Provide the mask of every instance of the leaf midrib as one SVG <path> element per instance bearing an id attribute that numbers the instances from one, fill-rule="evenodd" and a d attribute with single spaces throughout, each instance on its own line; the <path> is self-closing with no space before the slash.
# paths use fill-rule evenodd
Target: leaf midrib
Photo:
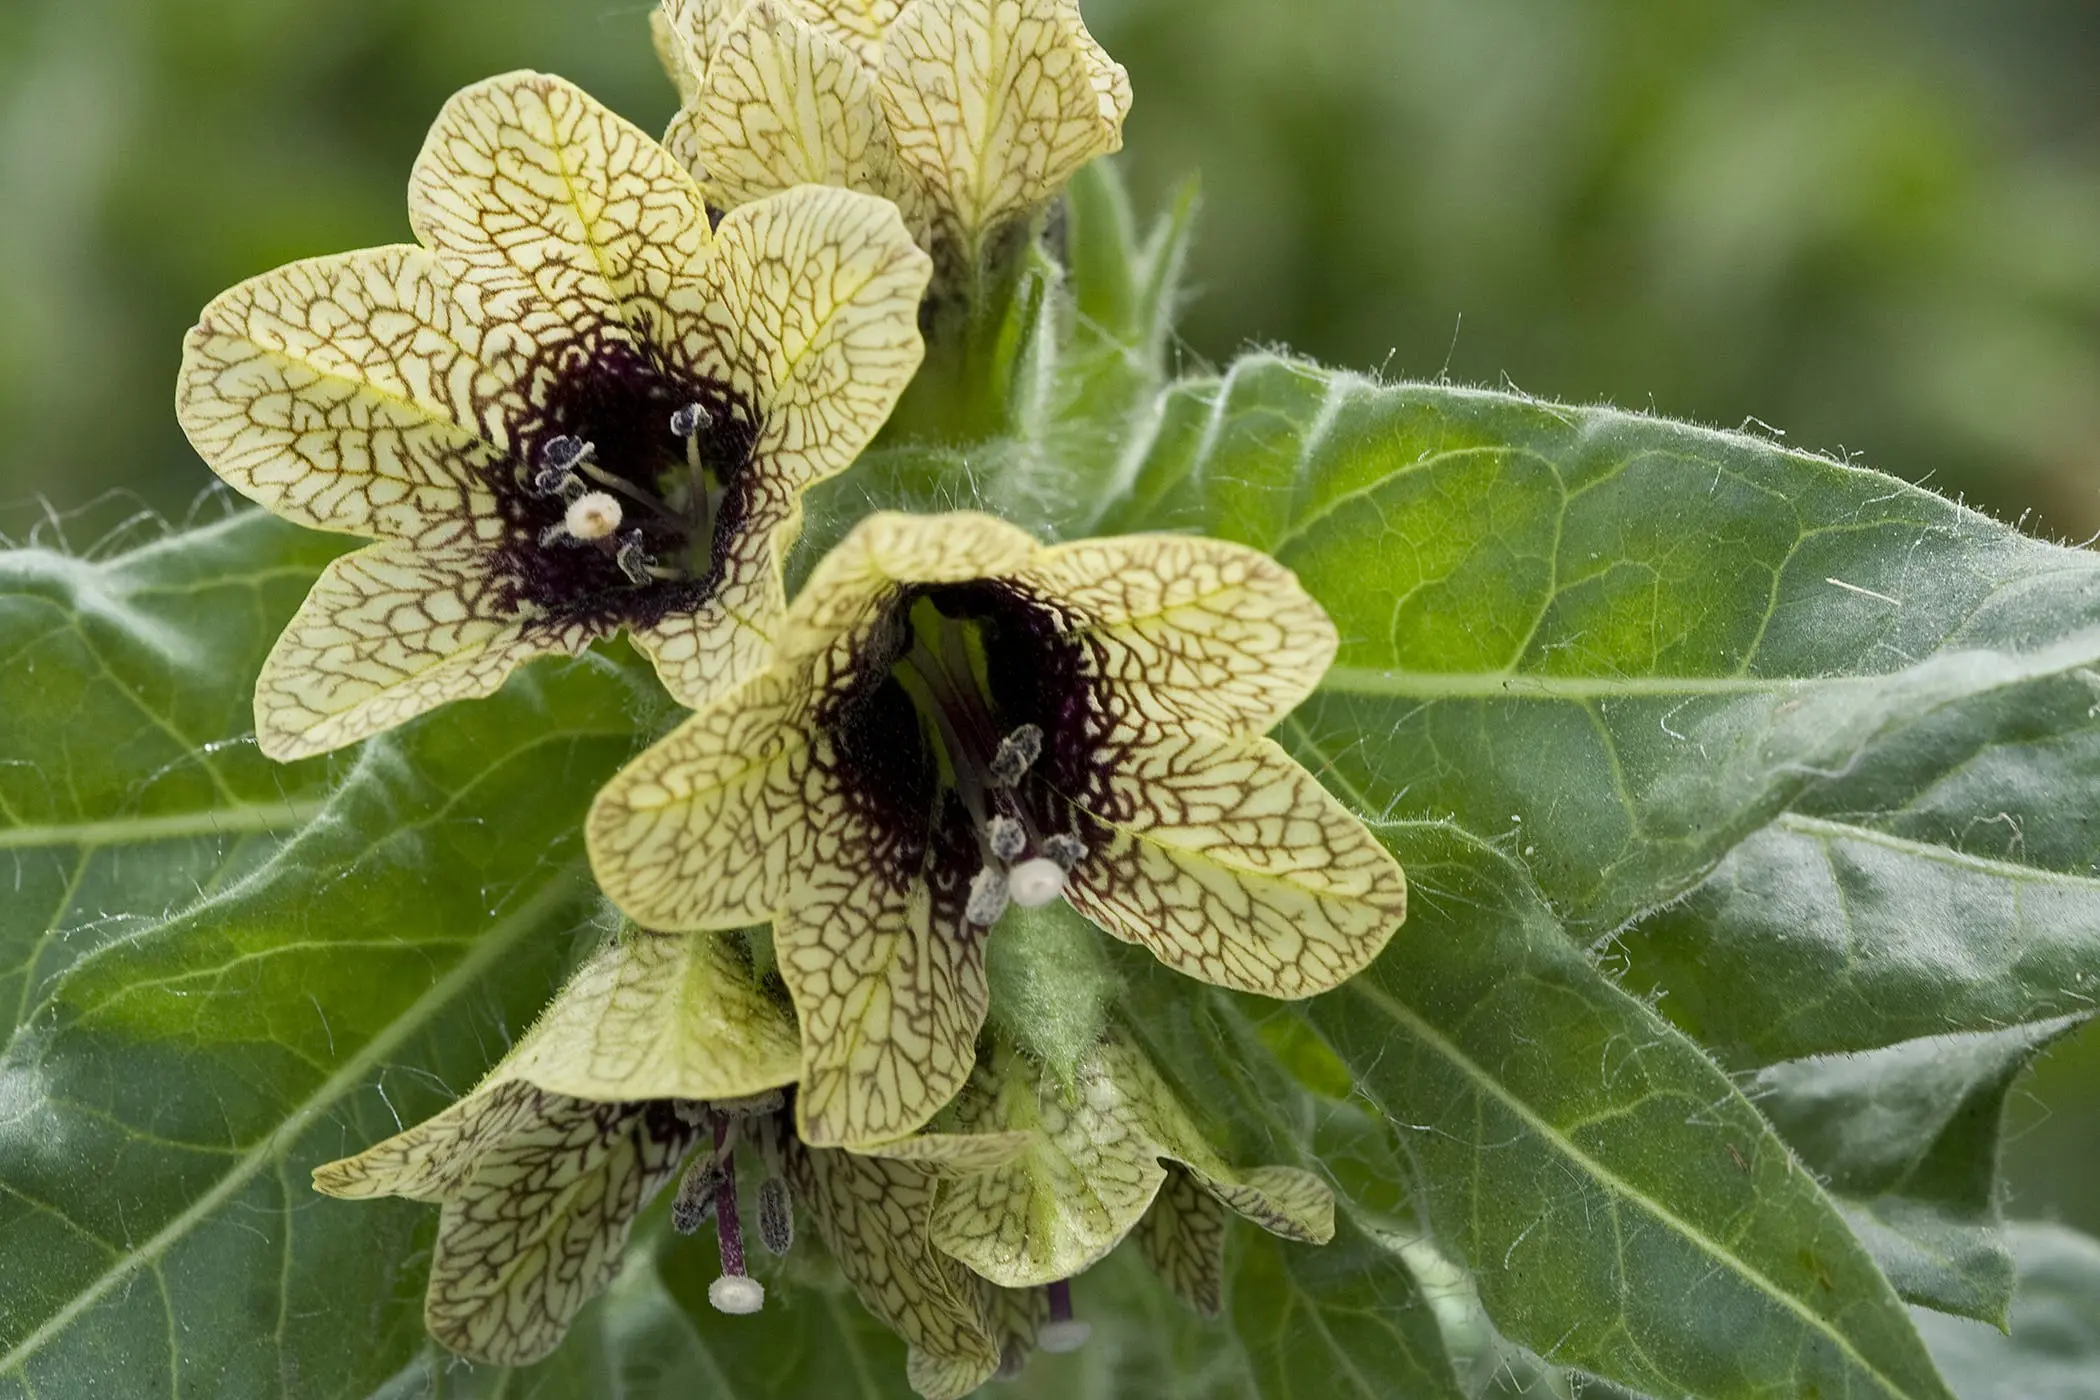
<path id="1" fill-rule="evenodd" d="M 18 1372 L 22 1365 L 114 1289 L 158 1260 L 290 1147 L 315 1120 L 358 1087 L 373 1068 L 387 1059 L 436 1012 L 472 985 L 574 891 L 579 865 L 573 862 L 553 872 L 541 890 L 482 935 L 470 952 L 304 1099 L 289 1108 L 278 1126 L 240 1157 L 214 1185 L 138 1247 L 124 1254 L 0 1359 L 0 1375 Z"/>
<path id="2" fill-rule="evenodd" d="M 328 805 L 326 800 L 315 798 L 210 807 L 155 816 L 116 817 L 69 823 L 50 823 L 0 828 L 0 850 L 83 846 L 95 848 L 119 844 L 136 844 L 205 836 L 266 834 L 305 826 L 320 816 Z"/>

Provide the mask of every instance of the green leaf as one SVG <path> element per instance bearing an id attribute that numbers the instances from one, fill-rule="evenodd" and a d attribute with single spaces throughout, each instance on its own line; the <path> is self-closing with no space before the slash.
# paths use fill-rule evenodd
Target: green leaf
<path id="1" fill-rule="evenodd" d="M 1404 1265 L 1345 1215 L 1338 1217 L 1336 1238 L 1318 1249 L 1284 1242 L 1254 1230 L 1240 1229 L 1231 1279 L 1231 1314 L 1261 1396 L 1271 1400 L 1310 1395 L 1342 1400 L 1421 1400 L 1461 1396 L 1444 1348 L 1436 1316 Z"/>
<path id="2" fill-rule="evenodd" d="M 2065 1227 L 2038 1223 L 2015 1223 L 2009 1231 L 2019 1273 L 2018 1293 L 2011 1312 L 2009 1335 L 1976 1322 L 1920 1311 L 1918 1324 L 1961 1400 L 2086 1400 L 2094 1394 L 2094 1377 L 2100 1374 L 2100 1242 Z"/>
<path id="3" fill-rule="evenodd" d="M 1831 1202 L 1719 1068 L 1639 1002 L 1616 989 L 1575 949 L 1515 861 L 1444 824 L 1390 824 L 1381 833 L 1411 874 L 1415 910 L 1376 965 L 1335 993 L 1309 1003 L 1308 1014 L 1400 1132 L 1414 1165 L 1415 1202 L 1439 1243 L 1472 1268 L 1487 1312 L 1503 1332 L 1552 1361 L 1657 1393 L 1722 1398 L 1770 1394 L 1945 1395 L 1904 1309 Z"/>
<path id="4" fill-rule="evenodd" d="M 1520 854 L 1576 934 L 1596 938 L 1688 891 L 1738 844 L 1835 776 L 1887 757 L 1954 764 L 1962 714 L 2026 687 L 2080 686 L 2100 652 L 2100 557 L 2040 542 L 1888 477 L 1736 436 L 1605 409 L 1569 409 L 1510 395 L 1434 385 L 1388 385 L 1271 356 L 1252 356 L 1218 380 L 1187 382 L 1170 391 L 1130 483 L 1092 522 L 1102 530 L 1191 529 L 1256 544 L 1290 564 L 1338 622 L 1342 652 L 1317 694 L 1287 725 L 1327 755 L 1329 781 L 1369 813 L 1447 818 Z M 1988 820 L 2000 807 L 1987 783 L 1948 797 L 1964 820 Z M 2090 812 L 2092 784 L 2072 775 L 2054 793 Z"/>
<path id="5" fill-rule="evenodd" d="M 2077 1017 L 2007 1030 L 1915 1041 L 1854 1056 L 1788 1062 L 1762 1071 L 1751 1091 L 1761 1110 L 1845 1208 L 1857 1231 L 1904 1299 L 2003 1326 L 2013 1293 L 2013 1259 L 2001 1232 L 1999 1166 L 2008 1094 L 2036 1055 L 2082 1023 Z"/>
<path id="6" fill-rule="evenodd" d="M 542 1004 L 596 907 L 576 836 L 583 807 L 661 705 L 635 671 L 598 658 L 534 668 L 489 701 L 455 707 L 334 761 L 276 770 L 253 753 L 247 695 L 262 654 L 332 545 L 250 516 L 96 564 L 28 550 L 0 556 L 0 722 L 6 729 L 0 840 L 35 899 L 8 902 L 0 933 L 20 1010 L 0 1063 L 6 1110 L 0 1128 L 0 1395 L 365 1395 L 423 1347 L 420 1298 L 435 1212 L 413 1203 L 332 1202 L 311 1192 L 308 1170 L 438 1109 L 473 1082 Z"/>
<path id="7" fill-rule="evenodd" d="M 2092 875 L 2093 853 L 2041 853 L 2040 844 L 2096 837 L 2092 794 L 2100 788 L 2100 767 L 2080 767 L 2100 755 L 2100 735 L 2054 729 L 2044 719 L 2030 744 L 2006 745 L 1972 758 L 1967 745 L 1949 745 L 1923 799 L 1941 803 L 1935 835 L 1904 830 L 1918 824 L 1906 801 L 1843 819 L 1786 813 L 1745 842 L 1687 900 L 1644 921 L 1625 941 L 1637 983 L 1666 994 L 1668 1014 L 1730 1063 L 1745 1068 L 1806 1055 L 1857 1050 L 1948 1030 L 1981 1032 L 2002 1025 L 2041 1021 L 2089 1007 L 2100 992 L 2100 878 Z M 2093 698 L 2074 675 L 2071 705 L 2082 719 Z"/>

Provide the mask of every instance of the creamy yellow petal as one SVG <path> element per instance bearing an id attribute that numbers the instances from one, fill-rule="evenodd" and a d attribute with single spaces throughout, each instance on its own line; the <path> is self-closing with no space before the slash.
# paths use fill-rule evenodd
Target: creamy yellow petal
<path id="1" fill-rule="evenodd" d="M 931 1220 L 931 1238 L 936 1246 L 1001 1288 L 1031 1287 L 1070 1277 L 1100 1260 L 1159 1206 L 1160 1194 L 1180 1172 L 1209 1196 L 1280 1235 L 1323 1241 L 1332 1234 L 1332 1199 L 1322 1182 L 1294 1169 L 1273 1166 L 1237 1172 L 1206 1142 L 1175 1094 L 1141 1051 L 1121 1035 L 1111 1035 L 1082 1062 L 1070 1087 L 1056 1082 L 1016 1055 L 997 1068 L 989 1091 L 982 1071 L 951 1114 L 968 1130 L 1029 1139 L 1025 1152 L 989 1168 L 955 1145 L 969 1134 L 923 1134 L 921 1158 L 948 1178 Z M 1163 1221 L 1153 1227 L 1180 1249 L 1182 1226 Z M 1168 1212 L 1189 1207 L 1185 1199 L 1167 1201 Z M 890 1156 L 900 1144 L 876 1149 Z"/>
<path id="2" fill-rule="evenodd" d="M 793 1016 L 760 988 L 739 939 L 724 934 L 660 934 L 630 931 L 602 950 L 575 973 L 492 1077 L 524 1080 L 555 1093 L 596 1100 L 690 1099 L 714 1100 L 744 1097 L 795 1082 L 800 1066 L 800 1045 Z"/>
<path id="3" fill-rule="evenodd" d="M 467 1184 L 443 1206 L 425 1306 L 426 1326 L 439 1343 L 474 1361 L 506 1366 L 527 1364 L 554 1349 L 580 1307 L 612 1280 L 636 1214 L 677 1169 L 700 1129 L 666 1104 L 595 1103 L 542 1092 L 534 1122 L 483 1154 Z"/>
<path id="4" fill-rule="evenodd" d="M 923 357 L 916 312 L 930 274 L 930 260 L 916 247 L 893 205 L 872 196 L 835 188 L 803 186 L 729 212 L 718 231 L 718 252 L 704 314 L 682 324 L 684 357 L 697 371 L 731 385 L 757 413 L 760 427 L 753 454 L 767 494 L 751 506 L 752 519 L 783 524 L 802 490 L 849 467 L 885 420 Z"/>
<path id="5" fill-rule="evenodd" d="M 701 180 L 713 204 L 726 210 L 802 184 L 834 185 L 875 194 L 884 194 L 891 162 L 886 121 L 867 65 L 845 43 L 791 16 L 769 2 L 747 8 L 730 25 L 707 66 L 705 79 L 667 133 L 666 146 Z"/>
<path id="6" fill-rule="evenodd" d="M 681 103 L 689 103 L 697 93 L 706 65 L 706 51 L 697 49 L 692 35 L 699 25 L 673 22 L 670 16 L 688 9 L 717 9 L 720 5 L 699 0 L 665 0 L 649 16 L 651 39 L 660 65 L 678 93 Z"/>
<path id="7" fill-rule="evenodd" d="M 1309 695 L 1334 657 L 1338 640 L 1333 623 L 1288 570 L 1266 555 L 1240 545 L 1195 537 L 1143 535 L 1075 542 L 1050 549 L 1024 579 L 1046 597 L 1080 614 L 1101 672 L 1144 720 L 1164 726 L 1202 725 L 1227 733 L 1261 734 L 1271 728 Z"/>
<path id="8" fill-rule="evenodd" d="M 659 34 L 658 51 L 680 92 L 688 100 L 704 75 L 708 61 L 726 33 L 729 25 L 744 7 L 744 0 L 661 0 L 652 18 L 652 30 Z"/>
<path id="9" fill-rule="evenodd" d="M 711 241 L 701 192 L 688 173 L 649 137 L 571 84 L 550 75 L 520 72 L 473 84 L 448 101 L 430 132 L 410 180 L 410 217 L 419 238 L 462 283 L 462 295 L 487 322 L 511 322 L 536 341 L 555 341 L 601 325 L 618 331 L 640 346 L 658 342 L 696 305 L 693 276 L 703 266 Z"/>
<path id="10" fill-rule="evenodd" d="M 800 699 L 792 678 L 773 670 L 693 716 L 615 775 L 594 800 L 585 829 L 593 872 L 606 895 L 645 927 L 671 930 L 728 929 L 771 920 L 785 899 L 788 882 L 814 836 L 805 794 L 811 736 L 795 711 Z"/>
<path id="11" fill-rule="evenodd" d="M 255 689 L 257 743 L 266 756 L 285 761 L 333 750 L 394 727 L 449 701 L 490 694 L 521 663 L 544 654 L 576 654 L 593 639 L 585 630 L 541 628 L 520 622 L 489 573 L 490 555 L 469 548 L 422 552 L 398 541 L 384 541 L 331 562 L 265 661 Z"/>
<path id="12" fill-rule="evenodd" d="M 504 529 L 487 474 L 506 469 L 503 418 L 515 410 L 519 356 L 530 347 L 500 328 L 485 332 L 454 300 L 452 285 L 427 251 L 398 245 L 294 263 L 230 288 L 207 306 L 186 339 L 177 392 L 177 415 L 192 444 L 221 477 L 250 499 L 287 519 L 319 529 L 400 538 L 431 549 L 499 539 Z"/>
<path id="13" fill-rule="evenodd" d="M 477 1161 L 495 1144 L 527 1127 L 541 1111 L 544 1096 L 531 1085 L 516 1081 L 487 1084 L 445 1110 L 356 1155 L 316 1167 L 312 1173 L 315 1189 L 335 1197 L 361 1199 L 392 1195 L 427 1201 L 441 1201 L 452 1198 L 464 1185 Z"/>
<path id="14" fill-rule="evenodd" d="M 1020 1090 L 1003 1118 L 1009 1130 L 1026 1125 L 1032 1142 L 1023 1157 L 995 1170 L 954 1174 L 935 1208 L 931 1236 L 935 1245 L 998 1286 L 1016 1288 L 1046 1284 L 1077 1274 L 1106 1255 L 1141 1219 L 1165 1177 L 1154 1135 L 1147 1130 L 1148 1110 L 1132 1098 L 1155 1087 L 1117 1083 L 1113 1066 L 1097 1055 L 1081 1067 L 1073 1090 L 1036 1078 L 1031 1068 L 1016 1060 L 1004 1073 L 1009 1088 Z"/>
<path id="15" fill-rule="evenodd" d="M 1334 1198 L 1331 1190 L 1320 1178 L 1300 1169 L 1273 1165 L 1253 1168 L 1234 1176 L 1197 1174 L 1197 1180 L 1223 1204 L 1241 1216 L 1278 1236 L 1312 1244 L 1326 1244 L 1334 1235 Z"/>
<path id="16" fill-rule="evenodd" d="M 1129 91 L 1127 80 L 1088 35 L 1071 0 L 916 0 L 905 6 L 885 38 L 880 89 L 899 156 L 940 199 L 965 245 L 974 249 L 994 226 L 1047 200 L 1088 160 L 1118 150 Z"/>
<path id="17" fill-rule="evenodd" d="M 823 28 L 834 38 L 850 46 L 857 55 L 871 67 L 879 62 L 885 35 L 903 7 L 904 0 L 776 0 L 781 7 L 811 25 Z"/>
<path id="18" fill-rule="evenodd" d="M 790 883 L 784 910 L 774 925 L 777 962 L 801 1020 L 804 1059 L 796 1112 L 802 1138 L 816 1146 L 857 1146 L 895 1139 L 922 1126 L 962 1088 L 975 1061 L 975 1042 L 988 1008 L 981 933 L 964 925 L 959 910 L 938 922 L 924 883 L 900 890 L 860 852 L 841 841 L 844 817 L 824 812 L 818 818 L 819 857 Z"/>
<path id="19" fill-rule="evenodd" d="M 868 1309 L 906 1341 L 909 1347 L 908 1377 L 915 1390 L 930 1400 L 958 1400 L 989 1379 L 999 1363 L 999 1347 L 988 1333 L 980 1286 L 958 1263 L 928 1247 L 927 1223 L 937 1189 L 937 1179 L 922 1168 L 903 1162 L 817 1149 L 791 1153 L 788 1168 L 796 1191 L 840 1269 Z"/>
<path id="20" fill-rule="evenodd" d="M 772 655 L 772 639 L 781 627 L 786 605 L 779 561 L 784 541 L 791 538 L 799 521 L 799 505 L 791 508 L 786 527 L 774 534 L 761 527 L 739 532 L 722 542 L 722 573 L 716 590 L 698 607 L 670 614 L 655 623 L 630 628 L 630 638 L 651 660 L 664 687 L 680 705 L 698 710 L 765 669 Z"/>
<path id="21" fill-rule="evenodd" d="M 1111 799 L 1095 816 L 1110 832 L 1075 869 L 1066 895 L 1071 905 L 1118 938 L 1144 946 L 1172 968 L 1214 984 L 1286 999 L 1307 997 L 1336 986 L 1375 958 L 1405 916 L 1405 882 L 1399 865 L 1358 820 L 1271 740 L 1237 739 L 1136 721 L 1126 711 L 1108 745 L 1123 756 L 1111 775 Z"/>
<path id="22" fill-rule="evenodd" d="M 817 657 L 869 620 L 899 584 L 951 582 L 1019 573 L 1041 552 L 1033 536 L 994 517 L 969 511 L 927 516 L 880 512 L 867 516 L 819 562 L 794 602 L 778 645 L 781 665 Z"/>
<path id="23" fill-rule="evenodd" d="M 1229 1217 L 1223 1204 L 1182 1166 L 1170 1166 L 1166 1181 L 1137 1228 L 1135 1236 L 1147 1264 L 1185 1301 L 1205 1316 L 1215 1316 L 1221 1308 L 1226 1227 Z"/>

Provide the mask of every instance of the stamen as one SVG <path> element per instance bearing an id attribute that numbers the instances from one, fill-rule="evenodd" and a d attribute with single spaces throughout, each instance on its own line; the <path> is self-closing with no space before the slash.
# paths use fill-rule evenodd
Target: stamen
<path id="1" fill-rule="evenodd" d="M 566 473 L 595 457 L 594 445 L 574 436 L 563 434 L 549 439 L 541 448 L 540 459 L 546 469 Z"/>
<path id="2" fill-rule="evenodd" d="M 536 494 L 545 495 L 564 493 L 572 483 L 578 483 L 574 473 L 564 467 L 547 466 L 540 469 L 533 477 L 532 488 Z"/>
<path id="3" fill-rule="evenodd" d="M 709 1287 L 709 1302 L 720 1312 L 739 1315 L 754 1313 L 763 1308 L 764 1287 L 747 1275 L 738 1209 L 734 1156 L 729 1148 L 728 1119 L 717 1117 L 714 1132 L 717 1173 L 715 1181 L 715 1209 L 722 1273 Z"/>
<path id="4" fill-rule="evenodd" d="M 1066 869 L 1055 860 L 1046 856 L 1038 856 L 1015 865 L 1008 873 L 1006 882 L 1013 903 L 1028 908 L 1044 906 L 1062 895 L 1066 885 Z"/>
<path id="5" fill-rule="evenodd" d="M 769 1177 L 761 1183 L 758 1194 L 758 1218 L 760 1239 L 766 1249 L 774 1255 L 785 1255 L 793 1244 L 793 1215 L 792 1202 L 786 1182 L 778 1177 Z"/>
<path id="6" fill-rule="evenodd" d="M 580 496 L 568 505 L 564 517 L 564 524 L 569 534 L 582 541 L 595 541 L 608 538 L 618 531 L 623 521 L 624 513 L 618 499 L 602 491 L 591 491 Z"/>
<path id="7" fill-rule="evenodd" d="M 995 787 L 1013 787 L 1040 756 L 1043 743 L 1043 731 L 1034 724 L 1024 724 L 1014 730 L 999 741 L 989 767 L 991 785 Z"/>
<path id="8" fill-rule="evenodd" d="M 988 866 L 979 870 L 972 880 L 964 914 L 967 923 L 987 928 L 996 923 L 1005 910 L 1010 900 L 1009 878 L 995 867 Z"/>
<path id="9" fill-rule="evenodd" d="M 622 539 L 614 560 L 633 584 L 645 585 L 660 576 L 653 568 L 653 561 L 643 548 L 641 532 L 637 528 Z"/>
<path id="10" fill-rule="evenodd" d="M 1047 1290 L 1051 1317 L 1038 1332 L 1037 1343 L 1041 1350 L 1051 1353 L 1069 1353 L 1084 1345 L 1092 1333 L 1090 1324 L 1073 1316 L 1069 1280 L 1059 1280 L 1048 1285 Z"/>
<path id="11" fill-rule="evenodd" d="M 711 413 L 700 403 L 689 403 L 670 414 L 670 429 L 673 435 L 682 438 L 692 438 L 712 423 Z"/>
<path id="12" fill-rule="evenodd" d="M 999 860 L 1010 863 L 1018 859 L 1026 848 L 1026 831 L 1020 822 L 1011 817 L 1002 814 L 993 816 L 986 825 L 985 832 L 992 854 Z"/>
<path id="13" fill-rule="evenodd" d="M 1089 853 L 1086 845 L 1075 835 L 1068 833 L 1058 833 L 1045 838 L 1042 844 L 1044 855 L 1059 865 L 1068 874 Z"/>
<path id="14" fill-rule="evenodd" d="M 680 1235 L 695 1234 L 715 1212 L 714 1194 L 718 1180 L 718 1166 L 713 1152 L 703 1151 L 694 1158 L 681 1181 L 672 1206 L 672 1224 Z"/>

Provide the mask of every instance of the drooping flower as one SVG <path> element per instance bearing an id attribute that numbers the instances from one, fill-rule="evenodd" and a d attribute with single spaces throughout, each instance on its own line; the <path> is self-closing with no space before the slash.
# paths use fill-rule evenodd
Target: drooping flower
<path id="1" fill-rule="evenodd" d="M 635 1216 L 707 1136 L 719 1147 L 745 1126 L 766 1122 L 797 1075 L 799 1051 L 791 1016 L 757 981 L 733 939 L 709 935 L 682 939 L 630 932 L 584 965 L 507 1057 L 472 1092 L 445 1110 L 362 1153 L 315 1169 L 315 1187 L 332 1196 L 355 1198 L 396 1195 L 443 1205 L 426 1301 L 426 1324 L 437 1341 L 472 1360 L 523 1365 L 553 1349 L 582 1304 L 610 1282 Z M 741 1242 L 724 1238 L 726 1277 L 742 1277 Z M 752 1304 L 749 1288 L 722 1289 L 726 1305 Z"/>
<path id="2" fill-rule="evenodd" d="M 1071 1313 L 1066 1284 L 1134 1232 L 1146 1259 L 1179 1295 L 1206 1314 L 1220 1307 L 1227 1210 L 1287 1239 L 1322 1245 L 1334 1236 L 1334 1200 L 1328 1186 L 1304 1170 L 1277 1165 L 1235 1170 L 1211 1147 L 1169 1085 L 1125 1033 L 1112 1028 L 1063 1082 L 1004 1045 L 993 1047 L 961 1094 L 920 1134 L 869 1150 L 928 1166 L 947 1181 L 928 1222 L 933 1245 L 1001 1289 L 1046 1288 L 1051 1324 L 1043 1343 L 1052 1350 L 1084 1337 Z"/>
<path id="3" fill-rule="evenodd" d="M 520 72 L 469 87 L 447 102 L 413 170 L 408 210 L 419 242 L 298 262 L 239 285 L 213 301 L 187 339 L 176 404 L 185 432 L 214 471 L 247 497 L 298 524 L 377 539 L 329 566 L 267 660 L 255 692 L 258 743 L 282 760 L 342 747 L 453 699 L 487 694 L 532 656 L 573 653 L 626 627 L 679 701 L 696 706 L 760 667 L 785 602 L 778 557 L 799 526 L 801 492 L 849 465 L 886 417 L 923 355 L 915 317 L 931 266 L 885 201 L 839 189 L 795 188 L 738 209 L 711 231 L 701 189 L 654 141 L 560 78 Z"/>
<path id="4" fill-rule="evenodd" d="M 666 134 L 666 145 L 693 170 L 718 208 L 731 208 L 800 183 L 836 184 L 894 199 L 925 246 L 974 260 L 998 231 L 1052 199 L 1082 164 L 1118 149 L 1131 95 L 1128 78 L 1089 35 L 1074 0 L 704 0 L 662 0 L 657 26 L 659 46 L 686 102 Z"/>
<path id="5" fill-rule="evenodd" d="M 815 1145 L 874 1145 L 920 1128 L 969 1078 L 988 1001 L 983 942 L 1007 905 L 1066 900 L 1099 926 L 1203 981 L 1290 999 L 1322 992 L 1366 965 L 1405 915 L 1402 871 L 1362 825 L 1264 733 L 1309 694 L 1337 647 L 1332 623 L 1279 564 L 1247 548 L 1194 538 L 1133 536 L 1043 548 L 1023 532 L 983 515 L 883 516 L 868 517 L 819 566 L 791 609 L 770 668 L 704 709 L 615 777 L 595 802 L 586 828 L 593 865 L 608 896 L 650 927 L 705 930 L 772 920 L 780 969 L 800 1017 L 804 1054 L 798 1103 L 801 1136 Z"/>
<path id="6" fill-rule="evenodd" d="M 795 1137 L 789 1106 L 799 1053 L 792 1013 L 755 975 L 737 940 L 713 935 L 667 936 L 630 931 L 584 965 L 519 1044 L 472 1093 L 439 1114 L 359 1154 L 316 1169 L 317 1189 L 339 1197 L 405 1196 L 443 1207 L 426 1298 L 426 1326 L 442 1345 L 475 1361 L 525 1365 L 558 1346 L 575 1312 L 614 1278 L 632 1223 L 656 1193 L 676 1180 L 671 1224 L 688 1235 L 713 1220 L 723 1265 L 709 1298 L 723 1312 L 748 1313 L 763 1307 L 766 1291 L 747 1269 L 747 1221 L 769 1253 L 790 1249 L 799 1204 L 866 1306 L 910 1345 L 910 1380 L 930 1400 L 952 1400 L 973 1390 L 1034 1340 L 1032 1294 L 1011 1299 L 929 1244 L 928 1224 L 941 1180 L 925 1166 L 803 1146 Z M 995 1138 L 948 1153 L 962 1165 L 989 1161 Z M 760 1170 L 755 1192 L 739 1186 L 739 1153 Z"/>

